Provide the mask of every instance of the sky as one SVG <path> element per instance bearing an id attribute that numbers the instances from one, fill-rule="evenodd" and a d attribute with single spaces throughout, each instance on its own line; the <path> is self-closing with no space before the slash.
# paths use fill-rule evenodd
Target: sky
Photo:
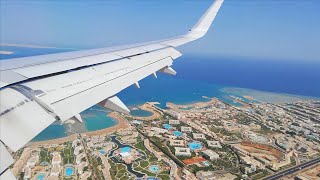
<path id="1" fill-rule="evenodd" d="M 212 2 L 211 0 L 109 0 L 104 1 L 100 0 L 87 1 L 81 0 L 67 0 L 63 1 L 45 0 L 26 0 L 22 1 L 12 0 L 0 0 L 1 38 L 1 43 L 15 43 L 85 49 L 135 43 L 173 37 L 177 35 L 181 35 L 191 28 L 208 8 Z M 311 61 L 320 61 L 320 0 L 226 0 L 223 5 L 212 27 L 205 38 L 179 48 L 184 54 L 201 55 L 209 57 L 221 56 L 226 57 L 243 57 L 259 59 L 285 60 L 306 62 Z"/>

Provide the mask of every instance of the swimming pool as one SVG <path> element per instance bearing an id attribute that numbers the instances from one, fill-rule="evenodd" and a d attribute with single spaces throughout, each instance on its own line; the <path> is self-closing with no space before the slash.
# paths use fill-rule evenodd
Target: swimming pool
<path id="1" fill-rule="evenodd" d="M 42 166 L 46 166 L 50 163 L 43 161 L 45 162 L 41 162 L 40 165 Z"/>
<path id="2" fill-rule="evenodd" d="M 181 137 L 183 135 L 182 132 L 178 131 L 174 131 L 173 134 L 174 135 L 178 137 Z"/>
<path id="3" fill-rule="evenodd" d="M 74 169 L 73 167 L 68 167 L 65 169 L 65 173 L 66 177 L 69 177 L 73 175 Z"/>
<path id="4" fill-rule="evenodd" d="M 202 164 L 206 166 L 210 166 L 212 164 L 210 162 L 206 161 L 202 162 Z"/>
<path id="5" fill-rule="evenodd" d="M 121 153 L 127 153 L 131 151 L 131 147 L 127 147 L 129 146 L 121 148 Z"/>
<path id="6" fill-rule="evenodd" d="M 158 173 L 160 170 L 159 166 L 157 165 L 150 165 L 152 166 L 148 166 L 150 167 L 148 168 L 150 172 L 154 173 Z"/>
<path id="7" fill-rule="evenodd" d="M 159 178 L 153 177 L 148 177 L 147 180 L 159 180 Z"/>
<path id="8" fill-rule="evenodd" d="M 195 150 L 202 149 L 203 147 L 201 143 L 199 142 L 190 142 L 192 143 L 188 143 L 189 148 L 194 151 Z"/>
<path id="9" fill-rule="evenodd" d="M 103 155 L 105 155 L 107 153 L 103 150 L 99 150 L 99 153 Z"/>
<path id="10" fill-rule="evenodd" d="M 45 176 L 45 174 L 41 173 L 42 174 L 38 174 L 37 179 L 38 180 L 44 180 Z"/>
<path id="11" fill-rule="evenodd" d="M 172 128 L 172 126 L 168 124 L 163 124 L 163 128 L 164 128 L 168 130 Z"/>

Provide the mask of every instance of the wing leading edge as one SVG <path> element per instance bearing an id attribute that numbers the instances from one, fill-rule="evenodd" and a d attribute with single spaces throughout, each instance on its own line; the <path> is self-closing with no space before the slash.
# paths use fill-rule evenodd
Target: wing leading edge
<path id="1" fill-rule="evenodd" d="M 74 117 L 80 121 L 82 121 L 81 117 L 79 113 L 98 103 L 107 108 L 124 113 L 130 112 L 116 95 L 122 90 L 134 84 L 139 88 L 139 81 L 152 74 L 156 77 L 156 72 L 162 72 L 174 75 L 177 73 L 171 68 L 173 60 L 181 56 L 181 53 L 173 48 L 198 39 L 202 37 L 206 34 L 223 2 L 223 0 L 216 0 L 195 26 L 186 34 L 175 38 L 113 48 L 105 48 L 37 56 L 0 61 L 0 127 L 1 173 L 0 179 L 5 175 L 11 174 L 8 168 L 12 162 L 12 158 L 10 154 L 6 153 L 7 147 L 13 151 L 17 151 L 52 123 L 57 120 L 64 121 Z"/>

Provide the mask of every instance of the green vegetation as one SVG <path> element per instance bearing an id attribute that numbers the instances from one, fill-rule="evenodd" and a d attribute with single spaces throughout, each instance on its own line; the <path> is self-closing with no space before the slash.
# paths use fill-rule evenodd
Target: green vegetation
<path id="1" fill-rule="evenodd" d="M 75 158 L 73 151 L 74 153 L 74 148 L 72 146 L 71 142 L 66 144 L 66 148 L 63 150 L 61 154 L 63 161 L 64 164 L 74 164 L 75 162 L 75 160 L 76 156 Z"/>
<path id="2" fill-rule="evenodd" d="M 40 162 L 51 162 L 52 156 L 47 149 L 41 148 L 40 153 Z"/>

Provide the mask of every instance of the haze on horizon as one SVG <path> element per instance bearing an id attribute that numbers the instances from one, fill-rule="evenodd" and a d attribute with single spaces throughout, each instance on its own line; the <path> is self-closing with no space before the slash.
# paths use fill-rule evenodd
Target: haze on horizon
<path id="1" fill-rule="evenodd" d="M 103 2 L 98 0 L 89 2 L 85 1 L 35 1 L 1 0 L 1 43 L 9 43 L 43 45 L 48 46 L 78 48 L 84 49 L 111 46 L 132 43 L 136 43 L 163 38 L 169 38 L 183 33 L 192 27 L 197 20 L 209 6 L 212 0 L 192 1 L 177 0 L 173 1 L 131 1 L 127 0 Z M 246 0 L 241 1 L 235 0 L 226 0 L 222 9 L 207 37 L 199 41 L 181 48 L 182 52 L 186 51 L 190 54 L 210 56 L 245 57 L 263 59 L 312 61 L 318 62 L 320 58 L 320 26 L 319 22 L 320 12 L 320 2 L 316 0 L 272 0 L 268 1 Z"/>

